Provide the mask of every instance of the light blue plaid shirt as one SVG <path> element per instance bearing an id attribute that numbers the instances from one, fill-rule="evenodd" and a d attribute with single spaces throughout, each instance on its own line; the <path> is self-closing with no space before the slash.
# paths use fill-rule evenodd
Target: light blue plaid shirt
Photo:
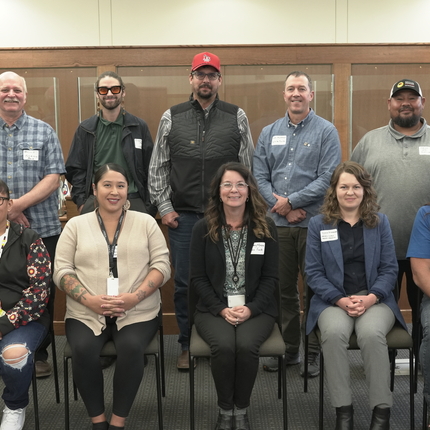
<path id="1" fill-rule="evenodd" d="M 5 181 L 10 189 L 12 199 L 20 197 L 28 192 L 48 174 L 61 174 L 65 173 L 64 161 L 61 146 L 55 131 L 47 123 L 29 116 L 24 112 L 11 128 L 0 117 L 0 163 L 1 173 L 0 178 Z M 43 238 L 60 234 L 61 226 L 58 215 L 58 193 L 54 192 L 44 201 L 34 206 L 27 208 L 24 212 L 32 228 Z"/>

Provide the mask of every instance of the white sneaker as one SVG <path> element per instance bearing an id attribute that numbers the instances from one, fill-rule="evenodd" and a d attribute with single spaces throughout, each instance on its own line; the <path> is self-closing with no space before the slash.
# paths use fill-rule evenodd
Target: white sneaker
<path id="1" fill-rule="evenodd" d="M 1 420 L 0 430 L 22 430 L 24 425 L 25 419 L 25 408 L 15 410 L 11 410 L 6 405 L 3 412 L 2 422 Z"/>

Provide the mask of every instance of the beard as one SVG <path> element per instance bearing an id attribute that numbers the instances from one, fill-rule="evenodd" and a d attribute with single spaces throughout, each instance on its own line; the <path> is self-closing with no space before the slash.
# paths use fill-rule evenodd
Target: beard
<path id="1" fill-rule="evenodd" d="M 402 117 L 399 115 L 395 117 L 392 116 L 392 121 L 397 125 L 402 128 L 411 128 L 417 125 L 420 120 L 420 116 L 418 115 L 413 114 L 412 116 L 408 117 Z"/>
<path id="2" fill-rule="evenodd" d="M 101 99 L 99 99 L 100 104 L 106 109 L 109 110 L 113 110 L 119 106 L 122 102 L 123 98 L 122 97 L 118 97 L 120 98 L 107 100 Z M 108 103 L 111 102 L 114 101 L 114 103 Z"/>
<path id="3" fill-rule="evenodd" d="M 210 99 L 213 95 L 212 88 L 213 87 L 207 84 L 204 84 L 200 86 L 197 92 L 198 97 L 202 99 Z M 209 92 L 203 92 L 199 89 L 203 89 L 201 88 L 206 88 L 210 90 Z"/>

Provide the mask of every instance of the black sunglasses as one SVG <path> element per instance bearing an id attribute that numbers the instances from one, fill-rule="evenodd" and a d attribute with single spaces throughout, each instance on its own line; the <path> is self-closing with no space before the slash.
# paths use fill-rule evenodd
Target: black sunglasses
<path id="1" fill-rule="evenodd" d="M 97 87 L 97 90 L 98 94 L 103 95 L 107 95 L 110 90 L 112 94 L 117 94 L 121 93 L 122 89 L 122 87 L 120 86 L 116 86 L 108 87 L 100 86 L 102 87 Z"/>

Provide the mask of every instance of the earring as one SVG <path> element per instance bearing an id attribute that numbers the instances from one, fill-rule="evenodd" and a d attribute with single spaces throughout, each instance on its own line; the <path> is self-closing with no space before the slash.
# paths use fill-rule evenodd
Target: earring
<path id="1" fill-rule="evenodd" d="M 223 199 L 219 198 L 219 201 L 222 202 L 222 200 Z"/>
<path id="2" fill-rule="evenodd" d="M 246 200 L 247 203 L 249 201 L 249 197 L 247 197 Z"/>
<path id="3" fill-rule="evenodd" d="M 130 202 L 128 199 L 123 206 L 123 208 L 125 211 L 129 210 L 131 205 L 130 206 Z"/>

